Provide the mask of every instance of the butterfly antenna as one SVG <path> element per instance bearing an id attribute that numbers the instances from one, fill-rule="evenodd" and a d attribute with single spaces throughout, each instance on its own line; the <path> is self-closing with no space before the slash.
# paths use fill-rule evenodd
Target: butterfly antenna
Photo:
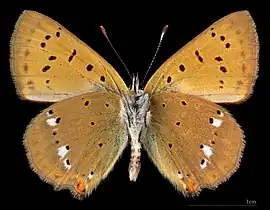
<path id="1" fill-rule="evenodd" d="M 117 56 L 123 65 L 128 74 L 131 79 L 132 79 L 132 77 L 128 69 L 123 61 L 113 46 L 106 32 L 105 28 L 101 25 L 100 28 L 104 36 L 105 36 L 111 47 L 114 51 Z"/>
<path id="2" fill-rule="evenodd" d="M 152 60 L 146 73 L 142 82 L 142 84 L 143 84 L 149 71 L 151 68 L 154 61 L 159 50 L 164 36 L 168 28 L 168 25 L 166 25 L 162 30 L 161 36 L 157 47 L 156 51 Z"/>

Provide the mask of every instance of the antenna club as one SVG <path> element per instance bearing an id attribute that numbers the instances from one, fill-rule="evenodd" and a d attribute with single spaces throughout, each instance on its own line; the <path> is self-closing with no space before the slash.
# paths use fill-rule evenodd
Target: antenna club
<path id="1" fill-rule="evenodd" d="M 163 28 L 162 33 L 165 33 L 167 30 L 168 29 L 168 25 L 167 25 Z"/>
<path id="2" fill-rule="evenodd" d="M 108 38 L 105 28 L 101 25 L 100 24 L 100 28 L 105 37 L 108 39 Z"/>
<path id="3" fill-rule="evenodd" d="M 161 42 L 164 36 L 164 35 L 166 32 L 168 28 L 168 25 L 164 26 L 164 28 L 162 30 L 161 37 L 160 38 L 160 42 Z M 160 44 L 159 43 L 159 45 L 160 45 Z"/>

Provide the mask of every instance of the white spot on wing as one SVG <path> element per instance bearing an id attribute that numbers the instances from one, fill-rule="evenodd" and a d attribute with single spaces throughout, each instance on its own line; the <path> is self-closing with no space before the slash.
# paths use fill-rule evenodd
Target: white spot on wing
<path id="1" fill-rule="evenodd" d="M 212 125 L 216 127 L 220 127 L 223 121 L 215 118 L 213 118 L 213 122 Z"/>
<path id="2" fill-rule="evenodd" d="M 93 175 L 91 171 L 88 176 L 88 179 L 92 179 L 93 177 Z"/>
<path id="3" fill-rule="evenodd" d="M 178 173 L 179 178 L 182 180 L 184 177 L 182 173 Z"/>
<path id="4" fill-rule="evenodd" d="M 207 166 L 208 160 L 206 159 L 204 159 L 204 163 L 202 164 L 200 164 L 201 169 L 205 169 Z"/>
<path id="5" fill-rule="evenodd" d="M 49 118 L 51 119 L 47 119 L 46 121 L 48 125 L 53 126 L 53 127 L 57 125 L 56 120 L 56 118 Z"/>
<path id="6" fill-rule="evenodd" d="M 68 165 L 66 161 L 69 159 L 67 157 L 65 160 L 64 158 L 63 164 L 64 162 L 64 167 L 68 170 L 70 170 L 71 166 L 72 165 Z"/>
<path id="7" fill-rule="evenodd" d="M 204 144 L 202 150 L 204 154 L 207 158 L 210 158 L 213 154 L 213 148 L 209 146 L 205 145 Z"/>
<path id="8" fill-rule="evenodd" d="M 60 147 L 56 150 L 58 150 L 58 154 L 61 158 L 61 159 L 67 154 L 68 150 L 66 149 L 66 145 Z"/>

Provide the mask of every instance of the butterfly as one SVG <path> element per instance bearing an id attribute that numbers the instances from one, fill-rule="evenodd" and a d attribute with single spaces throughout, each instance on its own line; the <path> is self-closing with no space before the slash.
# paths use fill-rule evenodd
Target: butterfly
<path id="1" fill-rule="evenodd" d="M 18 95 L 21 99 L 39 102 L 54 102 L 49 107 L 39 113 L 27 126 L 23 141 L 31 168 L 41 179 L 50 184 L 57 190 L 68 189 L 75 198 L 82 199 L 90 195 L 95 188 L 109 175 L 125 148 L 130 144 L 131 150 L 129 169 L 129 179 L 136 182 L 141 166 L 140 159 L 142 150 L 146 151 L 149 157 L 160 172 L 175 188 L 185 196 L 196 196 L 203 188 L 213 189 L 226 180 L 238 169 L 245 146 L 244 134 L 240 126 L 229 112 L 218 103 L 242 103 L 252 95 L 255 82 L 257 78 L 259 45 L 255 24 L 248 11 L 237 11 L 226 16 L 214 23 L 178 51 L 157 69 L 144 88 L 140 89 L 140 83 L 137 76 L 133 76 L 131 88 L 128 88 L 116 71 L 105 59 L 57 22 L 38 12 L 26 10 L 20 15 L 12 35 L 10 48 L 11 52 L 10 60 L 11 72 Z"/>

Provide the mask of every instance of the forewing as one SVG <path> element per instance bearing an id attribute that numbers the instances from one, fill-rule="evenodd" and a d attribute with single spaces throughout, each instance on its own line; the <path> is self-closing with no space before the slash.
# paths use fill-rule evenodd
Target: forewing
<path id="1" fill-rule="evenodd" d="M 16 24 L 14 32 L 12 36 L 10 48 L 11 48 L 11 70 L 18 94 L 21 98 L 34 101 L 40 101 L 53 102 L 84 93 L 108 90 L 114 92 L 119 92 L 119 88 L 127 91 L 127 88 L 123 81 L 111 65 L 91 48 L 89 47 L 61 25 L 45 15 L 32 11 L 24 11 L 19 18 Z"/>
<path id="2" fill-rule="evenodd" d="M 257 77 L 259 49 L 258 37 L 253 19 L 247 11 L 239 11 L 226 16 L 210 26 L 171 57 L 159 68 L 146 85 L 145 92 L 152 94 L 155 92 L 180 92 L 193 95 L 197 95 L 208 100 L 218 103 L 234 103 L 241 102 L 247 99 L 253 91 L 253 86 Z"/>

